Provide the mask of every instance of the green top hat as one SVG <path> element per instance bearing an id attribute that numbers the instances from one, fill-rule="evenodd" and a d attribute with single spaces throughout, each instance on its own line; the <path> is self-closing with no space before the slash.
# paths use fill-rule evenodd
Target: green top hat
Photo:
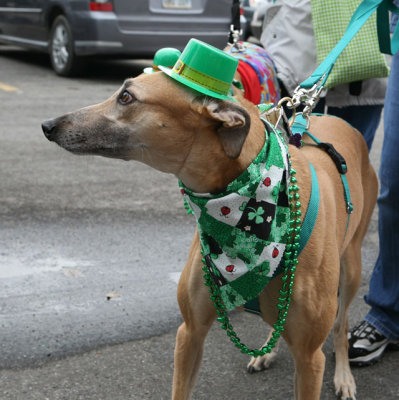
<path id="1" fill-rule="evenodd" d="M 228 94 L 238 65 L 238 60 L 218 49 L 201 41 L 192 38 L 188 43 L 172 69 L 168 68 L 164 65 L 158 65 L 159 69 L 177 81 L 189 87 L 206 95 L 217 98 L 233 100 L 233 98 Z"/>
<path id="2" fill-rule="evenodd" d="M 153 61 L 153 66 L 145 68 L 143 72 L 148 74 L 160 71 L 159 65 L 172 68 L 180 57 L 181 53 L 178 49 L 172 48 L 162 48 L 155 53 Z"/>

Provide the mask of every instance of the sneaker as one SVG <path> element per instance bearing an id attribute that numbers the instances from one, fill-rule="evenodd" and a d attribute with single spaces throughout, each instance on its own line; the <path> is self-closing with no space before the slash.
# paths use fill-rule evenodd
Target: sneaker
<path id="1" fill-rule="evenodd" d="M 363 321 L 355 327 L 348 334 L 349 347 L 348 351 L 350 364 L 357 366 L 364 366 L 373 364 L 381 358 L 384 351 L 389 347 L 399 350 L 399 341 L 391 340 L 387 338 L 376 328 L 366 321 Z"/>

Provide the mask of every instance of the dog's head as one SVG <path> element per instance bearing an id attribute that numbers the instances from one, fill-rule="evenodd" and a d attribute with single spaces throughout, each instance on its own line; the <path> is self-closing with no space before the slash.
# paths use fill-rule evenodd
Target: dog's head
<path id="1" fill-rule="evenodd" d="M 126 80 L 121 88 L 103 103 L 87 107 L 52 120 L 45 121 L 42 126 L 45 136 L 67 150 L 77 154 L 91 154 L 123 159 L 140 161 L 162 171 L 175 174 L 189 186 L 199 189 L 194 181 L 201 180 L 201 176 L 192 177 L 200 170 L 212 174 L 218 168 L 210 166 L 231 162 L 239 158 L 250 127 L 251 118 L 246 110 L 238 103 L 202 96 L 167 77 L 161 72 Z"/>

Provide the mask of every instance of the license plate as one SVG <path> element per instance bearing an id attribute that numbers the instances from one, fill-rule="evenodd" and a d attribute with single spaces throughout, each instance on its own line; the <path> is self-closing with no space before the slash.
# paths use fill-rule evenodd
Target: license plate
<path id="1" fill-rule="evenodd" d="M 162 0 L 162 4 L 164 8 L 181 9 L 188 9 L 192 8 L 192 5 L 191 0 Z"/>

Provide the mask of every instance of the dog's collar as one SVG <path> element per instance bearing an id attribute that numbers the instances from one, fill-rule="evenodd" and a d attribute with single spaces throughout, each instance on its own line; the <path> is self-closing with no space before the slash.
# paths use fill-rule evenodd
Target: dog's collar
<path id="1" fill-rule="evenodd" d="M 202 250 L 209 272 L 220 289 L 220 293 L 227 310 L 241 305 L 258 295 L 264 288 L 268 281 L 282 272 L 284 263 L 281 263 L 287 243 L 291 240 L 288 233 L 290 214 L 288 199 L 289 163 L 287 146 L 278 132 L 272 129 L 266 133 L 265 143 L 259 154 L 247 169 L 227 186 L 223 193 L 194 193 L 179 182 L 186 203 L 196 218 L 199 231 Z"/>

